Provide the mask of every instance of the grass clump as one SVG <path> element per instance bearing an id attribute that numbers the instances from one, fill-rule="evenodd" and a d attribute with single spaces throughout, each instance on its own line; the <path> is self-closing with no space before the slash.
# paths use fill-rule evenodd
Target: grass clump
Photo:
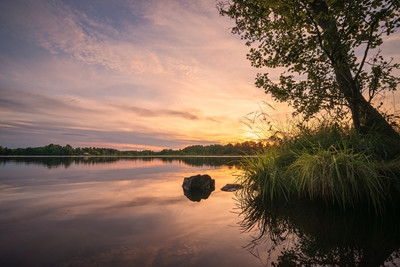
<path id="1" fill-rule="evenodd" d="M 329 206 L 339 206 L 342 210 L 351 209 L 365 208 L 374 213 L 381 214 L 390 206 L 394 207 L 395 203 L 400 199 L 400 174 L 399 141 L 374 134 L 359 135 L 354 133 L 348 125 L 324 120 L 315 121 L 307 125 L 296 123 L 285 123 L 286 130 L 281 124 L 279 129 L 270 122 L 265 122 L 265 116 L 262 121 L 267 124 L 269 133 L 265 129 L 265 124 L 261 133 L 268 138 L 262 139 L 269 145 L 255 157 L 245 158 L 242 162 L 244 172 L 239 178 L 239 182 L 246 188 L 242 192 L 244 198 L 258 194 L 267 200 L 283 199 L 288 202 L 302 199 L 323 203 Z"/>
<path id="2" fill-rule="evenodd" d="M 348 207 L 354 208 L 362 204 L 367 204 L 368 208 L 373 209 L 376 213 L 380 213 L 384 210 L 388 179 L 380 174 L 371 156 L 362 153 L 358 153 L 351 149 L 343 148 L 332 146 L 326 149 L 318 145 L 312 150 L 304 151 L 296 155 L 296 159 L 292 164 L 288 166 L 287 175 L 291 176 L 296 190 L 300 197 L 306 197 L 312 200 L 321 200 L 329 204 L 337 204 L 345 210 Z"/>
<path id="3" fill-rule="evenodd" d="M 286 178 L 285 174 L 284 174 L 279 162 L 279 156 L 277 150 L 273 149 L 269 149 L 262 152 L 255 157 L 249 157 L 245 158 L 242 165 L 245 172 L 245 176 L 240 176 L 239 181 L 247 191 L 249 193 L 256 191 L 260 193 L 263 196 L 268 197 L 271 201 L 275 198 L 283 198 L 287 199 L 291 193 L 290 180 Z"/>

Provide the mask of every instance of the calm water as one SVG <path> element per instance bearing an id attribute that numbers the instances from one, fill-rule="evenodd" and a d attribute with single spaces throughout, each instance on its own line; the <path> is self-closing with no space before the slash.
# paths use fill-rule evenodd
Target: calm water
<path id="1" fill-rule="evenodd" d="M 240 234 L 238 215 L 232 212 L 235 207 L 234 194 L 218 190 L 224 185 L 234 181 L 233 173 L 237 170 L 233 164 L 227 164 L 231 159 L 145 159 L 123 158 L 124 159 L 85 158 L 25 158 L 23 159 L 4 159 L 0 167 L 0 266 L 257 266 L 261 266 L 259 260 L 242 248 L 246 243 L 249 236 Z M 184 177 L 208 173 L 216 182 L 216 189 L 209 197 L 198 202 L 193 202 L 184 196 L 181 185 Z"/>
<path id="2" fill-rule="evenodd" d="M 219 190 L 225 184 L 234 182 L 236 174 L 240 172 L 230 158 L 145 159 L 121 158 L 0 158 L 0 266 L 254 266 L 270 266 L 274 263 L 280 266 L 390 266 L 400 266 L 400 221 L 398 216 L 393 215 L 378 219 L 360 214 L 343 214 L 316 207 L 296 205 L 266 205 L 254 198 L 250 203 L 243 202 L 241 207 L 247 211 L 239 217 L 235 194 Z M 216 182 L 215 190 L 199 202 L 189 200 L 184 194 L 181 186 L 184 178 L 195 174 L 209 174 Z M 253 229 L 248 233 L 241 233 L 246 228 Z"/>

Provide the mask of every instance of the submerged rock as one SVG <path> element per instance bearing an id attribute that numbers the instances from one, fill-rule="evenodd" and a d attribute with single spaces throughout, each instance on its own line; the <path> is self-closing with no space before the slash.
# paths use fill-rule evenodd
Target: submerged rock
<path id="1" fill-rule="evenodd" d="M 243 188 L 243 186 L 239 184 L 227 184 L 221 188 L 221 191 L 232 192 L 236 191 Z"/>
<path id="2" fill-rule="evenodd" d="M 198 175 L 193 176 L 184 178 L 183 184 L 182 185 L 184 194 L 188 199 L 192 201 L 199 202 L 202 200 L 200 199 L 206 199 L 210 196 L 211 192 L 215 190 L 215 180 L 213 179 L 208 175 L 207 174 L 203 175 L 198 174 Z"/>

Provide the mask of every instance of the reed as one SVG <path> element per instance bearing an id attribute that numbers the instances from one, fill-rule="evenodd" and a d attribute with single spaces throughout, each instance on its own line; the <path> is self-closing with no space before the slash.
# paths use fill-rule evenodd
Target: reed
<path id="1" fill-rule="evenodd" d="M 242 163 L 243 175 L 239 176 L 239 182 L 243 185 L 245 190 L 240 191 L 243 193 L 250 195 L 255 191 L 261 193 L 261 196 L 268 198 L 272 200 L 275 198 L 283 198 L 287 200 L 292 192 L 291 181 L 285 177 L 284 169 L 281 165 L 279 152 L 275 149 L 270 148 L 265 150 L 257 155 L 256 157 L 248 157 L 243 159 Z"/>
<path id="2" fill-rule="evenodd" d="M 336 147 L 332 146 L 327 149 L 325 149 L 319 145 L 315 145 L 312 150 L 307 150 L 297 154 L 295 162 L 290 165 L 287 170 L 290 174 L 295 185 L 296 190 L 300 197 L 306 197 L 312 200 L 319 200 L 323 201 L 327 204 L 338 205 L 344 210 L 349 207 L 354 208 L 360 205 L 365 204 L 376 213 L 382 213 L 385 209 L 386 197 L 386 193 L 390 184 L 390 179 L 381 175 L 372 157 L 362 153 L 358 153 L 339 144 Z"/>

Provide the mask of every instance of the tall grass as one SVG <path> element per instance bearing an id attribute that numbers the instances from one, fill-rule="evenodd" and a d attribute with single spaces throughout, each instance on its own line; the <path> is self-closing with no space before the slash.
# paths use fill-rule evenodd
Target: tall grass
<path id="1" fill-rule="evenodd" d="M 343 210 L 364 207 L 376 214 L 382 214 L 388 205 L 400 199 L 400 163 L 399 152 L 400 144 L 393 140 L 376 134 L 365 135 L 361 136 L 353 132 L 346 122 L 340 123 L 322 119 L 306 122 L 292 121 L 271 121 L 266 113 L 262 112 L 247 122 L 251 129 L 257 129 L 257 133 L 270 145 L 255 157 L 243 159 L 242 163 L 244 172 L 238 180 L 244 187 L 242 198 L 250 197 L 256 192 L 264 199 L 272 201 L 278 199 L 293 201 L 300 198 L 323 203 L 327 205 L 339 206 Z"/>
<path id="2" fill-rule="evenodd" d="M 362 204 L 366 204 L 369 209 L 373 209 L 375 213 L 382 213 L 385 209 L 387 186 L 390 181 L 379 173 L 371 156 L 368 156 L 363 153 L 357 153 L 352 150 L 340 145 L 330 147 L 326 149 L 317 144 L 312 150 L 306 150 L 296 155 L 296 160 L 287 169 L 288 175 L 291 176 L 297 192 L 302 197 L 306 197 L 312 200 L 321 200 L 329 204 L 337 204 L 345 210 L 347 207 L 354 208 Z"/>
<path id="3" fill-rule="evenodd" d="M 262 197 L 266 197 L 272 200 L 275 198 L 283 198 L 287 199 L 291 193 L 290 180 L 286 178 L 283 168 L 280 168 L 278 152 L 274 149 L 268 149 L 254 157 L 243 158 L 242 165 L 245 175 L 239 176 L 239 182 L 244 186 L 245 190 L 240 192 L 247 194 L 251 194 L 255 191 L 260 192 Z"/>

